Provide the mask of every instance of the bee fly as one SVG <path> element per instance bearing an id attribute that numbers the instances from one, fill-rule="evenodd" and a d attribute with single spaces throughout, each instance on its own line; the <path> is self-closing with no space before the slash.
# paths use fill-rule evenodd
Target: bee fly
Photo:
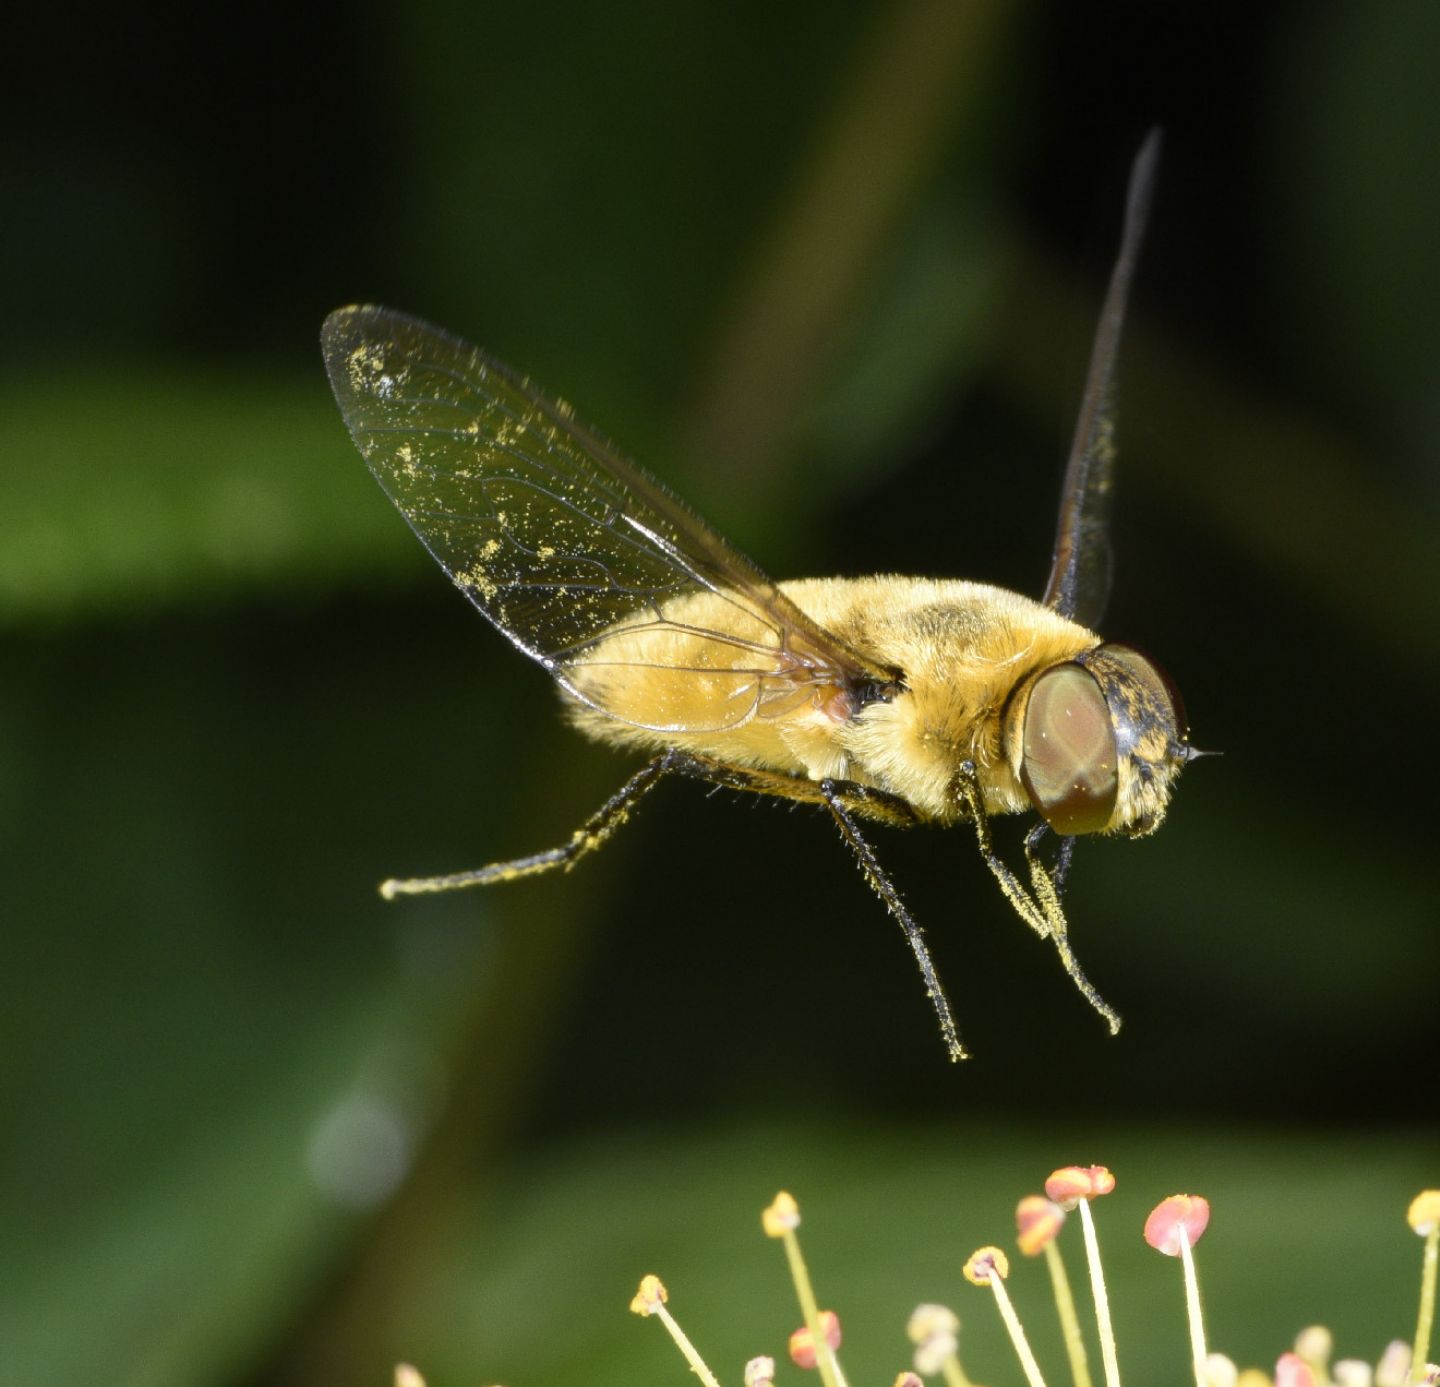
<path id="1" fill-rule="evenodd" d="M 377 307 L 344 307 L 326 319 L 322 339 L 327 368 L 344 420 L 375 478 L 458 588 L 516 647 L 539 662 L 559 684 L 570 720 L 586 735 L 651 757 L 564 845 L 456 875 L 385 882 L 387 898 L 498 883 L 571 866 L 606 842 L 644 795 L 668 775 L 823 806 L 910 944 L 951 1059 L 966 1055 L 923 936 L 861 832 L 862 820 L 898 826 L 970 824 L 987 865 L 1021 919 L 1055 946 L 1067 973 L 1114 1032 L 1120 1020 L 1087 980 L 1070 946 L 1060 895 L 1076 834 L 1147 835 L 1161 824 L 1177 773 L 1192 757 L 1179 700 L 1161 671 L 1141 653 L 1092 633 L 1110 582 L 1107 516 L 1115 463 L 1111 406 L 1115 354 L 1157 164 L 1158 131 L 1145 142 L 1131 175 L 1122 245 L 1103 309 L 1064 483 L 1052 570 L 1041 602 L 974 582 L 893 576 L 772 581 L 562 403 L 478 350 L 411 317 Z M 1041 817 L 1025 839 L 1027 887 L 993 850 L 989 816 L 1034 810 Z M 1061 840 L 1053 866 L 1039 852 L 1047 831 Z"/>

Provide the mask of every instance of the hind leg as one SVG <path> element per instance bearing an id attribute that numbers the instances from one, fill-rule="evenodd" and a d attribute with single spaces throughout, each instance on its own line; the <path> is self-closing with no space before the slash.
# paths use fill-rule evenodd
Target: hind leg
<path id="1" fill-rule="evenodd" d="M 562 845 L 531 855 L 452 875 L 387 881 L 379 888 L 386 899 L 509 882 L 557 869 L 567 870 L 602 845 L 626 822 L 638 802 L 667 774 L 695 779 L 730 789 L 826 806 L 857 861 L 866 880 L 900 925 L 918 965 L 949 1055 L 955 1061 L 966 1057 L 947 998 L 922 933 L 858 827 L 857 816 L 907 827 L 918 821 L 904 800 L 848 781 L 819 781 L 760 771 L 672 749 L 649 763 L 632 777 Z"/>
<path id="2" fill-rule="evenodd" d="M 557 869 L 568 870 L 585 856 L 601 847 L 625 823 L 636 804 L 673 768 L 670 763 L 676 753 L 670 752 L 656 758 L 634 775 L 574 832 L 567 843 L 526 857 L 495 863 L 466 872 L 433 877 L 387 880 L 378 888 L 385 898 L 434 893 L 509 882 Z"/>

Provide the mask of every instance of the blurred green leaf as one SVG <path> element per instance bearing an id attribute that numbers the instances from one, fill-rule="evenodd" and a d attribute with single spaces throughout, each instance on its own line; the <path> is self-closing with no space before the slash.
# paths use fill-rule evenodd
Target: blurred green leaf
<path id="1" fill-rule="evenodd" d="M 375 1084 L 374 1062 L 408 1030 L 389 997 L 364 990 L 340 1002 L 312 1034 L 251 1047 L 232 972 L 209 981 L 212 1026 L 196 1026 L 191 1041 L 209 1050 L 207 1081 L 193 1086 L 171 1066 L 153 1069 L 154 1088 L 125 1087 L 123 1123 L 98 1121 L 97 1104 L 63 1091 L 35 1114 L 7 1156 L 7 1243 L 0 1297 L 0 1332 L 6 1345 L 6 1377 L 38 1386 L 91 1381 L 133 1385 L 223 1380 L 308 1290 L 340 1249 L 370 1177 L 374 1199 L 387 1189 L 385 1162 L 398 1162 L 397 1179 L 417 1132 L 400 1094 Z M 376 1116 L 372 1129 L 351 1122 L 350 1138 L 370 1141 L 369 1150 L 337 1154 L 319 1145 L 324 1131 L 367 1109 Z M 93 1013 L 73 1019 L 78 1041 L 100 1048 L 112 1042 Z M 206 1114 L 203 1122 L 177 1124 L 176 1101 L 182 1091 Z M 240 1042 L 236 1053 L 219 1053 L 227 1042 Z M 155 1140 L 139 1140 L 149 1123 Z"/>
<path id="2" fill-rule="evenodd" d="M 388 909 L 373 891 L 391 852 L 409 852 L 401 826 L 373 813 L 408 734 L 385 716 L 418 667 L 375 661 L 369 646 L 276 618 L 258 633 L 263 658 L 235 623 L 223 628 L 197 614 L 178 627 L 134 622 L 65 636 L 9 633 L 7 678 L 0 685 L 0 836 L 6 869 L 0 1067 L 7 1126 L 0 1154 L 0 1339 L 6 1344 L 6 1378 L 36 1384 L 228 1381 L 308 1296 L 353 1234 L 357 1216 L 384 1199 L 404 1176 L 434 1113 L 458 1026 L 487 998 L 495 944 L 476 902 L 411 916 Z M 322 786 L 367 786 L 368 805 L 322 793 Z M 437 732 L 448 716 L 439 700 L 429 710 Z M 472 696 L 453 715 L 467 723 L 477 706 Z"/>
<path id="3" fill-rule="evenodd" d="M 63 375 L 36 375 L 0 393 L 0 455 L 6 458 L 6 505 L 0 509 L 0 622 L 114 614 L 163 603 L 327 586 L 377 567 L 421 566 L 404 527 L 378 497 L 342 426 L 325 383 L 317 349 L 314 376 L 303 382 L 120 364 Z"/>
<path id="4" fill-rule="evenodd" d="M 1440 103 L 1435 102 L 1433 65 L 1418 56 L 1440 53 L 1440 8 L 1423 0 L 1401 0 L 1388 6 L 1383 25 L 1363 0 L 1338 0 L 1305 17 L 1293 43 L 1278 45 L 1272 116 L 1277 169 L 1275 213 L 1263 227 L 1293 313 L 1324 346 L 1314 365 L 1338 401 L 1382 438 L 1391 438 L 1434 497 L 1440 489 L 1440 413 L 1435 386 L 1440 365 L 1440 322 L 1433 307 L 1440 297 L 1440 264 L 1434 252 L 1434 229 L 1440 221 L 1440 166 L 1414 152 L 1440 147 Z"/>

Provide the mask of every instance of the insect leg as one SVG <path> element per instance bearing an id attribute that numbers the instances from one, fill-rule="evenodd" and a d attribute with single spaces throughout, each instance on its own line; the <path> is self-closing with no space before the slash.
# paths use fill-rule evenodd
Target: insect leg
<path id="1" fill-rule="evenodd" d="M 379 889 L 386 900 L 401 895 L 426 894 L 513 881 L 559 868 L 567 870 L 582 858 L 602 846 L 627 820 L 636 803 L 667 774 L 679 769 L 675 764 L 681 753 L 668 752 L 649 763 L 634 775 L 574 832 L 566 844 L 526 857 L 488 865 L 471 871 L 437 877 L 386 880 Z"/>
<path id="2" fill-rule="evenodd" d="M 1042 861 L 1037 851 L 1038 837 L 1032 833 L 1025 839 L 1025 854 L 1035 895 L 1039 900 L 1050 926 L 1050 933 L 1065 969 L 1081 993 L 1106 1022 L 1112 1034 L 1118 1033 L 1122 1019 L 1103 999 L 1085 975 L 1069 943 L 1067 922 L 1062 909 L 1057 881 Z M 1062 867 L 1068 863 L 1062 858 Z"/>
<path id="3" fill-rule="evenodd" d="M 948 999 L 919 926 L 903 903 L 893 884 L 879 864 L 847 806 L 846 799 L 854 802 L 855 797 L 845 791 L 864 788 L 847 786 L 844 782 L 819 781 L 819 788 L 843 837 L 856 856 L 865 879 L 901 926 L 919 967 L 927 994 L 935 1011 L 943 1041 L 953 1062 L 969 1057 L 959 1037 Z"/>
<path id="4" fill-rule="evenodd" d="M 1061 836 L 1055 865 L 1050 871 L 1057 895 L 1063 896 L 1065 884 L 1072 861 L 1075 841 L 1074 835 Z M 1038 850 L 1039 845 L 1052 830 L 1045 821 L 1041 820 L 1030 831 L 1025 840 L 1027 855 L 1033 848 Z"/>
<path id="5" fill-rule="evenodd" d="M 966 761 L 961 765 L 956 780 L 956 788 L 965 810 L 976 831 L 979 850 L 1007 899 L 1025 923 L 1043 938 L 1052 934 L 1051 922 L 1020 882 L 994 851 L 978 779 L 973 762 Z"/>
<path id="6" fill-rule="evenodd" d="M 1122 1024 L 1117 1013 L 1105 1002 L 1083 972 L 1068 941 L 1068 926 L 1061 903 L 1059 886 L 1069 865 L 1070 855 L 1062 845 L 1060 861 L 1054 877 L 1038 855 L 1038 844 L 1044 833 L 1032 830 L 1025 839 L 1025 854 L 1031 882 L 1029 893 L 994 851 L 974 763 L 966 761 L 961 767 L 955 784 L 967 814 L 975 826 L 979 850 L 1013 908 L 1032 929 L 1053 941 L 1065 970 L 1085 998 L 1102 1017 L 1114 1035 Z"/>
<path id="7" fill-rule="evenodd" d="M 691 753 L 672 751 L 667 769 L 672 774 L 700 780 L 732 790 L 789 799 L 797 802 L 828 806 L 832 796 L 838 796 L 850 811 L 866 818 L 899 827 L 915 827 L 919 821 L 913 809 L 903 800 L 889 793 L 844 780 L 817 781 L 782 773 L 758 770 Z"/>
<path id="8" fill-rule="evenodd" d="M 668 771 L 737 790 L 826 805 L 857 860 L 866 880 L 901 926 L 917 962 L 940 1027 L 942 1038 L 952 1061 L 969 1057 L 958 1035 L 951 1008 L 921 930 L 859 830 L 855 814 L 906 828 L 917 823 L 914 811 L 898 797 L 850 782 L 825 779 L 817 781 L 738 766 L 701 756 L 672 751 Z"/>

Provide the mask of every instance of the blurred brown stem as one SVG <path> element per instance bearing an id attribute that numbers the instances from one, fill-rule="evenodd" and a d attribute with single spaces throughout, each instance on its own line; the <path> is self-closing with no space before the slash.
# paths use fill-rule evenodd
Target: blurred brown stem
<path id="1" fill-rule="evenodd" d="M 436 1280 L 453 1270 L 456 1255 L 474 1240 L 473 1211 L 484 1204 L 485 1182 L 525 1110 L 556 1028 L 555 1019 L 566 1006 L 583 970 L 589 924 L 603 909 L 612 875 L 602 860 L 587 866 L 583 885 L 569 877 L 518 885 L 486 900 L 499 941 L 474 984 L 474 1010 L 469 1024 L 458 1037 L 447 1070 L 445 1103 L 403 1188 L 372 1223 L 333 1282 L 300 1312 L 293 1334 L 256 1379 L 282 1387 L 383 1380 L 394 1363 L 415 1350 L 414 1325 L 424 1323 L 426 1306 L 443 1298 Z M 567 806 L 598 802 L 613 779 L 613 761 L 579 752 L 573 733 L 557 724 L 548 739 L 531 782 L 530 804 L 518 818 L 531 828 L 513 844 L 564 840 L 571 826 L 552 789 L 563 784 Z M 425 902 L 400 902 L 393 909 L 424 909 Z"/>
<path id="2" fill-rule="evenodd" d="M 1000 19 L 1015 9 L 996 0 L 909 0 L 879 9 L 880 17 L 794 191 L 754 254 L 696 388 L 680 451 L 702 475 L 723 463 L 727 486 L 749 489 L 768 476 L 793 441 L 796 427 L 830 364 L 833 345 L 876 256 L 921 189 L 924 179 L 973 99 L 975 74 L 993 52 Z"/>

